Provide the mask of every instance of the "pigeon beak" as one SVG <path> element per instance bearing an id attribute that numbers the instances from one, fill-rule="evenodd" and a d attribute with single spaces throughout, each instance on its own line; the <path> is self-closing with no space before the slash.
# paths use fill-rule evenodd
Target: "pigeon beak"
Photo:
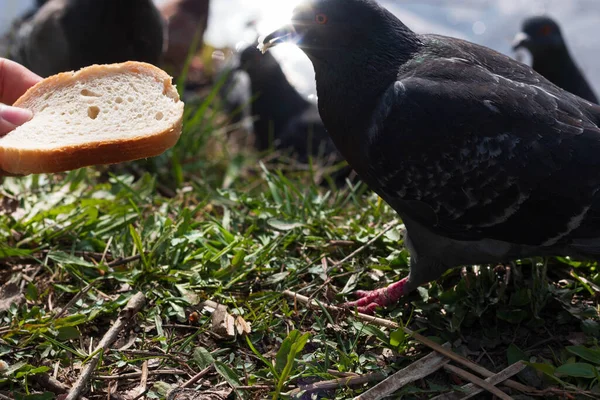
<path id="1" fill-rule="evenodd" d="M 264 54 L 271 48 L 276 46 L 276 45 L 290 41 L 296 36 L 296 31 L 293 26 L 294 25 L 289 24 L 284 26 L 268 35 L 259 41 L 258 49 Z"/>
<path id="2" fill-rule="evenodd" d="M 517 50 L 521 48 L 527 48 L 529 43 L 531 42 L 531 37 L 525 33 L 523 32 L 519 32 L 515 37 L 513 41 L 512 46 L 513 50 Z"/>

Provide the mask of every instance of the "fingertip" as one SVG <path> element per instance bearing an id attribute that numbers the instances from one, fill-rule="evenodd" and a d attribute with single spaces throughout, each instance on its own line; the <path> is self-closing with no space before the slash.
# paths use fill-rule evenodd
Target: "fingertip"
<path id="1" fill-rule="evenodd" d="M 15 126 L 20 126 L 27 122 L 33 118 L 33 114 L 30 110 L 22 108 L 4 105 L 0 105 L 0 121 L 2 120 L 7 122 Z"/>

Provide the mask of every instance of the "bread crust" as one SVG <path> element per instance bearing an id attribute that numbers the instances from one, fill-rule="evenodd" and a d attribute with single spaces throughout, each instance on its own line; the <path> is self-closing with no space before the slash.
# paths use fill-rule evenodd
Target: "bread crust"
<path id="1" fill-rule="evenodd" d="M 80 70 L 62 73 L 46 78 L 31 88 L 13 104 L 17 107 L 28 108 L 37 99 L 49 92 L 64 86 L 68 86 L 77 81 L 84 81 L 90 78 L 109 76 L 119 72 L 138 73 L 152 76 L 164 83 L 164 94 L 173 99 L 176 103 L 181 102 L 181 114 L 179 118 L 169 129 L 148 135 L 143 135 L 133 138 L 98 141 L 91 140 L 87 143 L 48 149 L 30 149 L 4 148 L 0 137 L 0 169 L 12 174 L 19 175 L 62 172 L 95 165 L 114 164 L 157 156 L 161 154 L 176 144 L 181 134 L 183 118 L 183 105 L 169 75 L 162 70 L 150 64 L 130 61 L 125 63 L 104 65 L 93 65 Z"/>

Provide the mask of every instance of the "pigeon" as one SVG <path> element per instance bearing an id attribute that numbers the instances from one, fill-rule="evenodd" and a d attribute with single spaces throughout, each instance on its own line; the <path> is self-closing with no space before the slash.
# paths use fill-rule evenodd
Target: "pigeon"
<path id="1" fill-rule="evenodd" d="M 409 276 L 384 288 L 356 293 L 360 299 L 345 304 L 362 312 L 373 312 L 379 307 L 392 305 L 422 284 L 438 279 L 448 269 L 468 265 L 497 263 L 530 257 L 559 255 L 583 259 L 600 260 L 600 107 L 558 87 L 526 65 L 486 47 L 455 38 L 431 34 L 417 34 L 384 7 L 372 0 L 308 0 L 296 6 L 291 23 L 262 38 L 260 49 L 264 52 L 282 42 L 296 43 L 312 62 L 315 71 L 319 111 L 328 133 L 341 153 L 364 182 L 397 212 L 405 227 L 404 243 L 410 253 Z"/>
<path id="2" fill-rule="evenodd" d="M 280 151 L 289 153 L 298 161 L 302 163 L 308 163 L 310 157 L 317 157 L 329 164 L 346 163 L 327 133 L 319 114 L 316 103 L 304 98 L 287 79 L 281 67 L 275 58 L 270 54 L 262 55 L 255 43 L 240 50 L 237 70 L 247 74 L 250 91 L 250 114 L 254 120 L 253 125 L 253 132 L 255 136 L 255 146 L 258 151 L 265 151 L 272 148 Z M 341 183 L 351 171 L 345 167 L 331 176 Z M 243 81 L 238 75 L 232 75 Z M 235 98 L 241 98 L 238 94 Z"/>
<path id="3" fill-rule="evenodd" d="M 166 21 L 167 35 L 166 33 L 167 45 L 163 57 L 163 65 L 172 70 L 173 75 L 178 76 L 183 70 L 189 54 L 194 44 L 196 52 L 203 47 L 203 37 L 207 28 L 209 12 L 209 0 L 170 0 L 163 3 L 159 6 L 160 13 Z"/>
<path id="4" fill-rule="evenodd" d="M 252 112 L 251 107 L 252 99 L 250 78 L 248 74 L 239 68 L 239 58 L 234 55 L 225 60 L 224 65 L 218 69 L 216 82 L 223 82 L 219 92 L 223 100 L 222 104 L 225 112 L 229 117 L 232 124 L 236 124 L 244 131 L 253 136 L 254 136 Z"/>
<path id="5" fill-rule="evenodd" d="M 11 56 L 10 49 L 15 47 L 17 34 L 20 28 L 24 23 L 32 18 L 35 14 L 48 0 L 36 0 L 25 12 L 12 20 L 11 25 L 5 34 L 0 37 L 0 57 L 7 58 Z"/>
<path id="6" fill-rule="evenodd" d="M 21 21 L 10 39 L 8 58 L 18 62 L 42 77 L 46 77 L 65 71 L 75 70 L 94 64 L 105 64 L 129 61 L 140 61 L 158 65 L 163 51 L 163 21 L 152 0 L 50 0 L 38 2 L 39 9 Z"/>
<path id="7" fill-rule="evenodd" d="M 516 35 L 513 45 L 514 51 L 523 48 L 528 50 L 532 56 L 532 65 L 533 69 L 555 84 L 564 89 L 587 100 L 597 104 L 598 100 L 593 90 L 571 56 L 558 24 L 552 19 L 546 16 L 538 16 L 526 19 L 523 24 L 522 31 Z"/>

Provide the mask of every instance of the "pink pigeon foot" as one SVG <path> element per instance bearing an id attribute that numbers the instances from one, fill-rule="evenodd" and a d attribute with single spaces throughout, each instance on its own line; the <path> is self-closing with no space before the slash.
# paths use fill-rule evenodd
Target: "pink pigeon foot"
<path id="1" fill-rule="evenodd" d="M 344 306 L 349 308 L 356 307 L 359 313 L 372 314 L 379 307 L 384 307 L 396 303 L 400 298 L 406 294 L 405 286 L 409 278 L 405 278 L 392 284 L 387 287 L 371 291 L 357 291 L 356 294 L 360 299 L 352 302 L 345 303 Z"/>

